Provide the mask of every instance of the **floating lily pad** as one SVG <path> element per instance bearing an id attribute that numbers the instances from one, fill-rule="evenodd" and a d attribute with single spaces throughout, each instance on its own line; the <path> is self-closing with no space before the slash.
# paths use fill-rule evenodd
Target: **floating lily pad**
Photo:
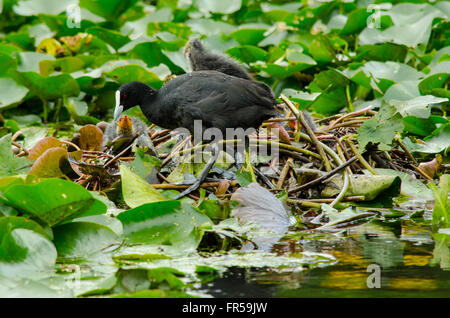
<path id="1" fill-rule="evenodd" d="M 33 72 L 21 72 L 23 73 L 18 73 L 18 77 L 26 87 L 28 87 L 33 93 L 42 98 L 48 100 L 59 98 L 65 96 L 76 96 L 80 93 L 80 89 L 78 84 L 74 78 L 67 74 L 63 74 L 54 76 L 45 77 L 37 73 Z"/>
<path id="2" fill-rule="evenodd" d="M 124 236 L 129 244 L 134 244 L 169 245 L 177 248 L 181 252 L 187 252 L 191 251 L 197 247 L 203 234 L 197 228 L 206 224 L 213 225 L 208 217 L 199 212 L 188 203 L 181 204 L 180 201 L 166 201 L 161 202 L 148 203 L 127 211 L 121 213 L 116 217 L 124 224 Z"/>
<path id="3" fill-rule="evenodd" d="M 47 178 L 55 178 L 64 176 L 64 173 L 62 172 L 60 167 L 63 163 L 63 161 L 68 161 L 68 153 L 66 149 L 61 147 L 48 148 L 35 162 L 30 169 L 29 174 L 32 174 L 38 177 Z"/>
<path id="4" fill-rule="evenodd" d="M 364 199 L 368 201 L 374 200 L 380 194 L 384 191 L 392 187 L 391 197 L 399 194 L 400 190 L 400 178 L 395 176 L 369 175 L 365 176 L 357 175 L 352 175 L 350 179 L 350 185 L 346 193 L 347 196 L 364 196 Z M 331 197 L 336 195 L 339 193 L 343 183 L 342 177 L 333 177 L 321 193 L 322 197 Z"/>
<path id="5" fill-rule="evenodd" d="M 57 253 L 55 247 L 49 239 L 33 230 L 18 227 L 20 228 L 8 229 L 1 233 L 1 249 L 4 251 L 0 258 L 0 275 L 11 279 L 24 278 L 22 277 L 38 279 L 53 274 Z"/>
<path id="6" fill-rule="evenodd" d="M 31 215 L 46 224 L 52 226 L 64 220 L 73 218 L 87 213 L 91 211 L 92 207 L 96 207 L 95 213 L 100 214 L 106 212 L 106 206 L 101 202 L 95 199 L 90 192 L 79 185 L 72 182 L 58 179 L 48 179 L 36 184 L 26 185 L 16 185 L 9 188 L 3 193 L 7 200 L 7 204 L 12 206 L 23 212 Z"/>
<path id="7" fill-rule="evenodd" d="M 61 147 L 63 143 L 59 140 L 57 138 L 50 136 L 48 136 L 38 141 L 29 151 L 28 159 L 31 160 L 35 160 L 41 156 L 44 152 L 51 148 L 60 147 Z"/>
<path id="8" fill-rule="evenodd" d="M 14 106 L 21 102 L 28 93 L 28 89 L 18 83 L 14 80 L 10 78 L 0 78 L 0 87 L 3 87 L 0 91 L 0 109 Z"/>
<path id="9" fill-rule="evenodd" d="M 99 224 L 87 222 L 73 222 L 58 226 L 53 229 L 54 233 L 54 243 L 59 255 L 67 257 L 71 257 L 87 259 L 93 257 L 97 257 L 99 253 L 106 248 L 110 248 L 121 243 L 119 236 L 107 227 Z"/>
<path id="10" fill-rule="evenodd" d="M 0 138 L 0 176 L 9 176 L 19 174 L 26 173 L 31 165 L 27 159 L 22 157 L 21 158 L 15 157 L 12 151 L 11 144 L 11 135 L 9 134 Z"/>
<path id="11" fill-rule="evenodd" d="M 124 199 L 128 206 L 134 208 L 146 203 L 161 201 L 165 201 L 167 199 L 143 179 L 131 171 L 127 166 L 122 164 L 120 168 L 122 181 L 122 191 Z"/>

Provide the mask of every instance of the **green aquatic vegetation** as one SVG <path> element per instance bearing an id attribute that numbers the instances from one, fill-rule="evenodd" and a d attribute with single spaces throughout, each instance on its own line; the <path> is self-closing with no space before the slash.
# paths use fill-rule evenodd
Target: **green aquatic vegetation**
<path id="1" fill-rule="evenodd" d="M 288 273 L 287 286 L 295 285 L 290 278 L 307 269 L 332 270 L 335 265 L 353 258 L 358 270 L 372 262 L 387 268 L 423 264 L 415 258 L 418 253 L 426 264 L 448 270 L 449 178 L 448 170 L 450 142 L 449 101 L 450 48 L 448 38 L 448 2 L 408 1 L 370 5 L 367 1 L 291 1 L 241 0 L 223 1 L 61 0 L 2 0 L 0 10 L 0 296 L 97 297 L 193 297 L 200 282 L 212 282 L 230 268 L 269 269 L 279 274 Z M 179 189 L 163 183 L 181 183 L 205 165 L 184 161 L 176 167 L 134 146 L 127 155 L 103 165 L 114 156 L 84 151 L 89 156 L 77 157 L 77 135 L 83 125 L 111 122 L 116 89 L 126 82 L 141 81 L 157 90 L 173 77 L 191 70 L 182 48 L 192 38 L 199 38 L 208 50 L 234 58 L 255 80 L 269 84 L 277 98 L 282 93 L 314 116 L 321 141 L 347 160 L 352 156 L 344 136 L 357 134 L 358 150 L 372 168 L 370 176 L 357 161 L 348 167 L 352 173 L 347 187 L 339 174 L 301 192 L 291 194 L 288 190 L 312 179 L 301 171 L 306 163 L 316 177 L 322 175 L 319 151 L 302 135 L 295 119 L 283 124 L 295 148 L 281 142 L 280 165 L 275 172 L 269 167 L 274 157 L 256 159 L 269 181 L 263 181 L 247 167 L 237 170 L 219 161 L 211 172 L 216 184 L 202 188 L 197 196 L 170 201 Z M 176 137 L 167 141 L 161 127 L 149 126 L 159 154 L 171 154 Z M 344 257 L 339 244 L 360 243 L 357 253 Z M 344 273 L 342 280 L 324 279 L 322 289 L 348 280 Z M 328 205 L 345 187 L 345 195 L 333 209 Z M 427 255 L 411 243 L 434 245 Z M 34 152 L 45 138 L 53 138 L 47 148 Z M 314 243 L 337 242 L 323 252 Z M 262 190 L 248 191 L 256 176 Z M 130 110 L 127 114 L 145 119 L 139 110 Z M 298 153 L 292 149 L 307 148 L 310 154 Z M 332 169 L 341 164 L 332 157 Z M 420 166 L 434 161 L 430 170 Z M 411 209 L 404 208 L 408 203 L 416 205 Z M 218 182 L 233 178 L 229 184 Z M 248 197 L 237 196 L 242 190 Z M 271 181 L 275 189 L 267 190 Z"/>

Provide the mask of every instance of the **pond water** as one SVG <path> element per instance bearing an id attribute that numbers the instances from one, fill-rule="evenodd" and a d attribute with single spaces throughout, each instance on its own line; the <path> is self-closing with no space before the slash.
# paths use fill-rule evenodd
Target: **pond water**
<path id="1" fill-rule="evenodd" d="M 432 234 L 430 227 L 410 221 L 397 220 L 386 222 L 373 220 L 369 222 L 332 233 L 319 233 L 311 231 L 293 233 L 291 238 L 282 241 L 273 246 L 272 252 L 278 255 L 293 255 L 305 252 L 314 252 L 328 254 L 336 258 L 336 262 L 319 266 L 306 266 L 302 270 L 294 269 L 243 268 L 235 267 L 229 268 L 221 277 L 202 285 L 201 291 L 214 297 L 450 297 L 450 263 L 448 235 Z"/>

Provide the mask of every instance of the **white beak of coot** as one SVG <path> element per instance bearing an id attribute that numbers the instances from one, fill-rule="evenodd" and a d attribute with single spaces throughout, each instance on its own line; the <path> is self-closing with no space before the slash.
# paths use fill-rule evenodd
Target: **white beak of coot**
<path id="1" fill-rule="evenodd" d="M 121 105 L 120 104 L 120 91 L 116 91 L 116 94 L 115 99 L 116 103 L 114 113 L 114 121 L 117 121 L 120 117 L 121 114 L 123 110 L 123 106 Z"/>

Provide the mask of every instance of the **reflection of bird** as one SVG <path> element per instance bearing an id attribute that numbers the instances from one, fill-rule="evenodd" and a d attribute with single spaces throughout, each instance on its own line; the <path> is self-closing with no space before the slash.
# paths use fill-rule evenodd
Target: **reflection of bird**
<path id="1" fill-rule="evenodd" d="M 227 57 L 217 54 L 206 51 L 201 43 L 197 38 L 188 42 L 185 48 L 184 53 L 189 61 L 192 71 L 210 70 L 214 70 L 233 76 L 239 77 L 245 79 L 250 80 L 252 79 L 249 75 L 238 63 Z"/>
<path id="2" fill-rule="evenodd" d="M 148 129 L 147 125 L 137 118 L 131 117 L 124 115 L 117 121 L 115 121 L 107 126 L 104 133 L 103 145 L 103 149 L 112 145 L 114 148 L 114 153 L 118 153 L 124 149 L 135 137 L 138 132 L 139 134 L 136 138 L 136 145 L 143 148 L 147 147 L 152 155 L 158 155 L 148 134 Z"/>
<path id="3" fill-rule="evenodd" d="M 179 76 L 166 83 L 160 90 L 156 91 L 145 84 L 138 82 L 133 82 L 123 85 L 116 94 L 116 108 L 114 114 L 116 121 L 121 112 L 134 106 L 139 105 L 147 118 L 155 124 L 164 128 L 173 129 L 182 127 L 189 130 L 195 139 L 200 139 L 211 142 L 212 156 L 194 184 L 175 198 L 179 198 L 195 190 L 204 179 L 219 155 L 217 141 L 225 136 L 227 128 L 235 129 L 241 127 L 244 131 L 250 128 L 257 129 L 263 121 L 271 117 L 279 115 L 274 107 L 277 103 L 270 89 L 265 84 L 228 75 L 215 71 L 198 71 Z M 216 128 L 221 132 L 221 136 L 215 135 L 208 138 L 204 134 L 207 128 Z M 195 120 L 200 120 L 202 125 L 202 136 L 194 135 L 194 124 Z M 245 136 L 246 150 L 248 147 L 248 136 Z"/>

